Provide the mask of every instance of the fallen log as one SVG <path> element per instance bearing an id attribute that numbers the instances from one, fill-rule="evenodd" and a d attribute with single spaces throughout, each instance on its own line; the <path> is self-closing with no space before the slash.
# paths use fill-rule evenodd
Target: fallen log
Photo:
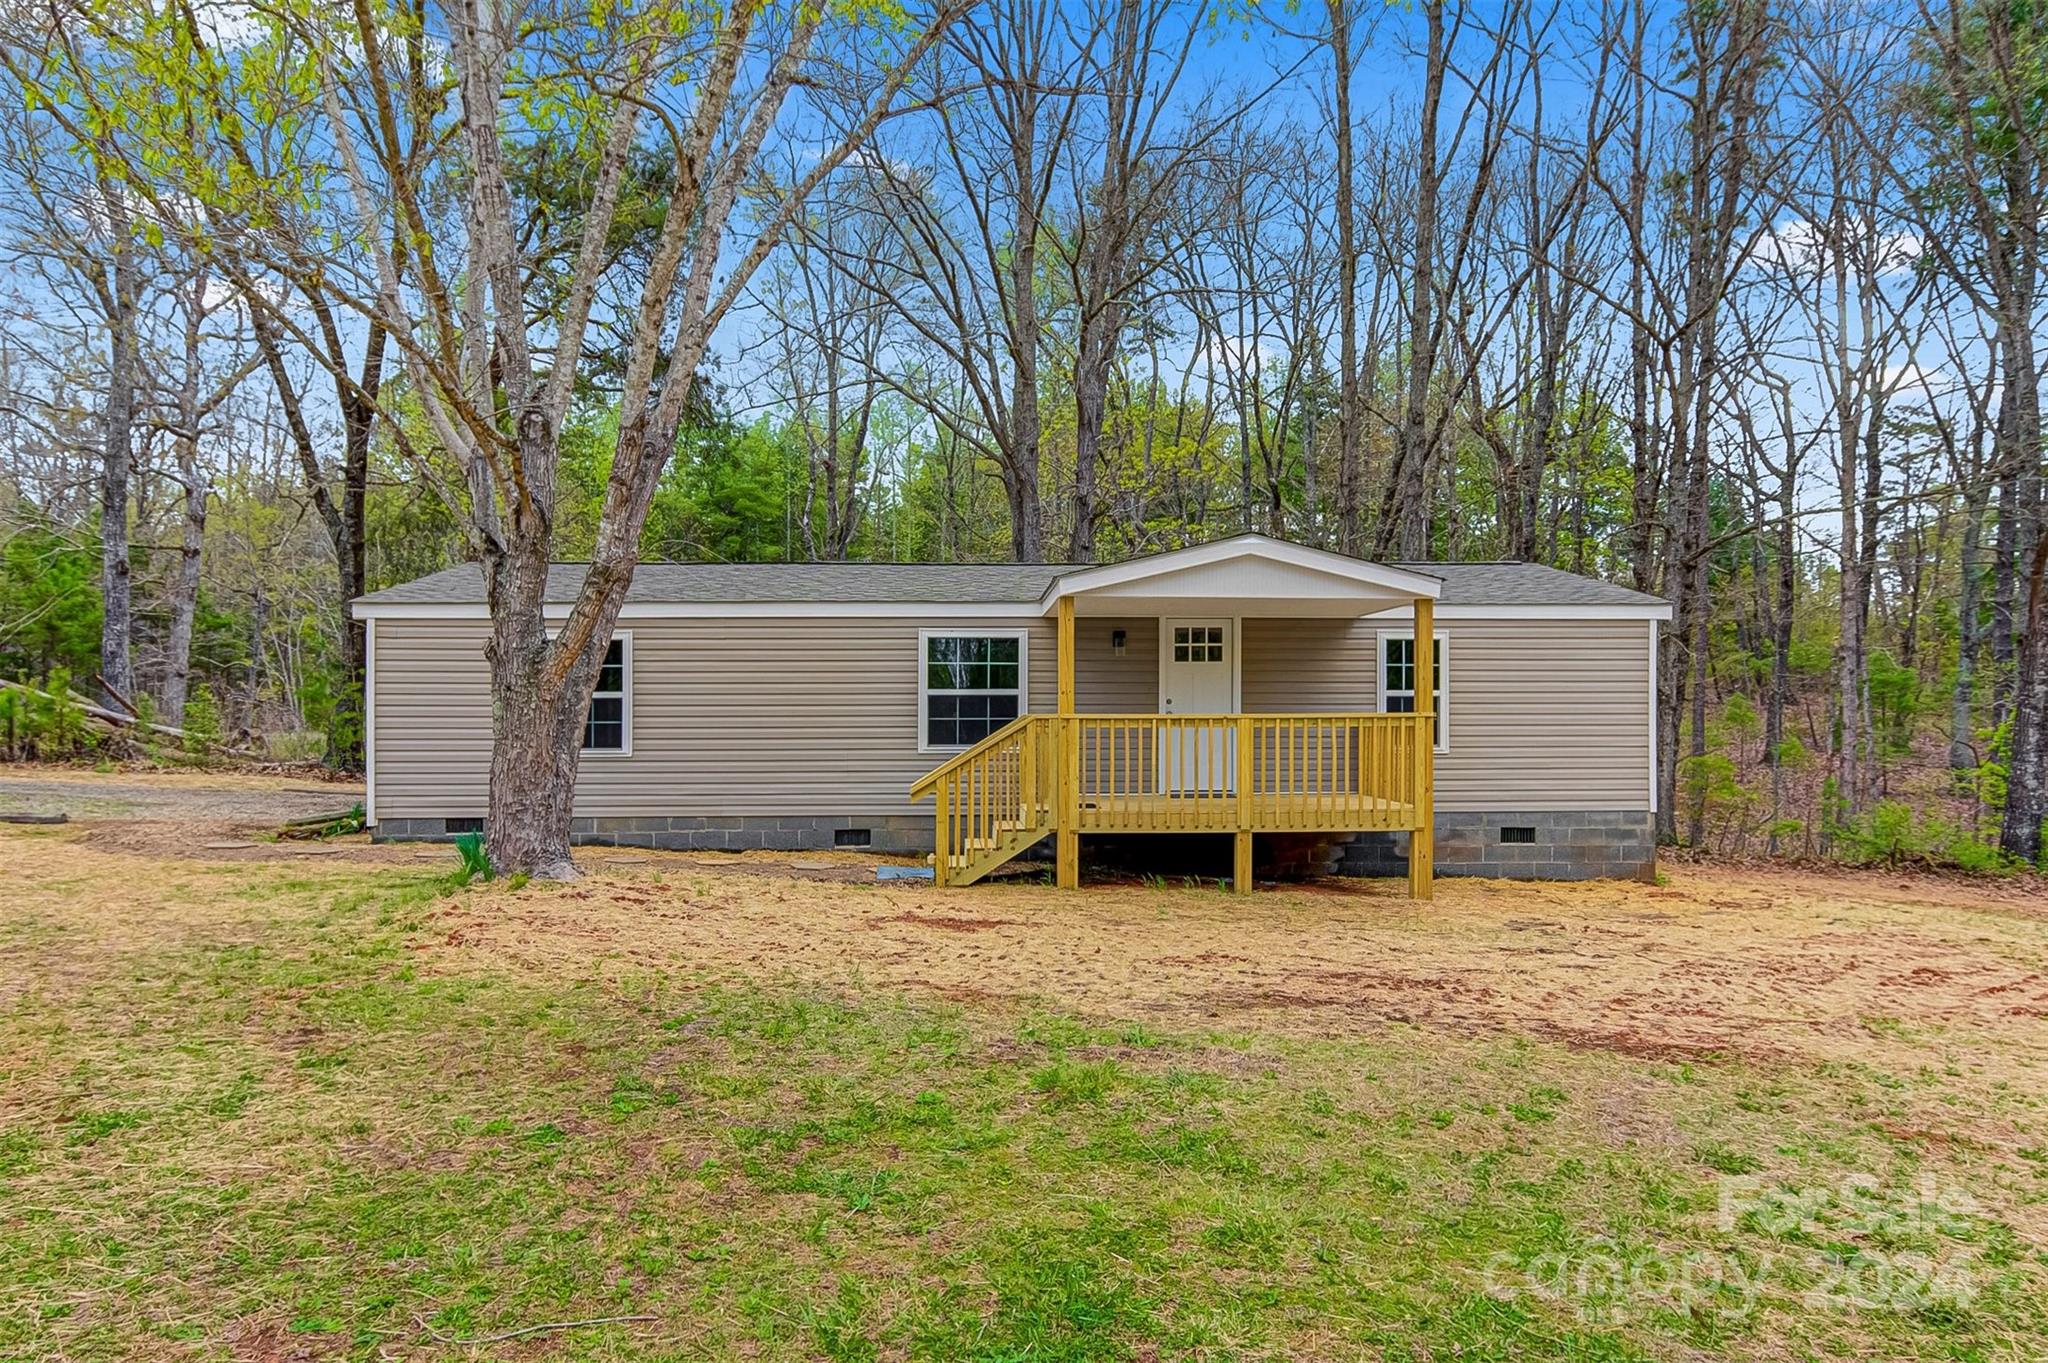
<path id="1" fill-rule="evenodd" d="M 99 673 L 94 673 L 94 680 L 99 684 L 106 694 L 116 701 L 131 717 L 141 720 L 141 713 L 139 708 L 109 682 Z"/>
<path id="2" fill-rule="evenodd" d="M 51 815 L 26 813 L 0 813 L 0 822 L 19 824 L 51 825 L 68 823 L 68 815 L 63 813 Z"/>
<path id="3" fill-rule="evenodd" d="M 67 703 L 75 706 L 90 719 L 116 729 L 142 729 L 152 733 L 176 739 L 181 743 L 188 743 L 191 737 L 185 729 L 154 722 L 145 723 L 134 716 L 103 706 L 79 696 L 74 692 L 65 698 Z M 50 693 L 25 684 L 0 678 L 0 688 L 10 689 L 47 700 L 54 699 Z M 214 750 L 219 754 L 247 760 L 262 760 L 264 755 L 253 750 L 221 746 Z"/>
<path id="4" fill-rule="evenodd" d="M 153 722 L 145 724 L 134 716 L 103 706 L 72 693 L 64 699 L 67 703 L 75 706 L 89 717 L 117 727 L 130 728 L 145 728 L 153 732 L 184 740 L 189 736 L 182 729 Z M 56 699 L 49 693 L 23 683 L 0 679 L 0 688 L 10 689 L 47 700 Z"/>

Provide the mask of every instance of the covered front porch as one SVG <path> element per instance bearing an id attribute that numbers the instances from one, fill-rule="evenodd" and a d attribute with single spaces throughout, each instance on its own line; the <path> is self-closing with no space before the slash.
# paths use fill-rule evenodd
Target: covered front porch
<path id="1" fill-rule="evenodd" d="M 1042 608 L 1056 621 L 1054 713 L 1024 714 L 938 766 L 911 788 L 913 799 L 934 798 L 936 827 L 935 874 L 940 884 L 969 884 L 1051 834 L 1059 886 L 1078 887 L 1083 834 L 1230 834 L 1235 838 L 1234 884 L 1249 893 L 1255 835 L 1398 830 L 1411 834 L 1410 893 L 1420 900 L 1431 896 L 1430 840 L 1434 816 L 1433 649 L 1411 643 L 1432 638 L 1437 578 L 1249 535 L 1225 542 L 1064 574 L 1047 591 Z M 1248 655 L 1262 634 L 1276 641 L 1287 633 L 1277 622 L 1346 621 L 1391 612 L 1413 618 L 1405 651 L 1392 668 L 1406 684 L 1396 693 L 1275 648 Z M 1263 706 L 1246 706 L 1248 668 Z M 1135 694 L 1154 703 L 1143 710 L 1123 704 Z"/>

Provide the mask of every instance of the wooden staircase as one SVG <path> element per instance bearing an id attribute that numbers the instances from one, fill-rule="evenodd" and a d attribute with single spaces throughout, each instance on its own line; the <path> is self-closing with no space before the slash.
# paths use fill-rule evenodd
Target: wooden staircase
<path id="1" fill-rule="evenodd" d="M 1025 851 L 1054 831 L 1056 780 L 1059 767 L 1050 716 L 1026 715 L 1014 721 L 921 778 L 910 790 L 912 800 L 934 797 L 937 835 L 934 864 L 938 885 L 970 885 Z"/>

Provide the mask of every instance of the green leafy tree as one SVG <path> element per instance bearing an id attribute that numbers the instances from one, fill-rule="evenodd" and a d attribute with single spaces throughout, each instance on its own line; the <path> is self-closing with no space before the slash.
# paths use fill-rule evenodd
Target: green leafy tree
<path id="1" fill-rule="evenodd" d="M 0 671 L 19 677 L 46 677 L 57 667 L 87 677 L 97 670 L 102 617 L 97 553 L 45 528 L 31 527 L 10 533 L 0 551 Z"/>

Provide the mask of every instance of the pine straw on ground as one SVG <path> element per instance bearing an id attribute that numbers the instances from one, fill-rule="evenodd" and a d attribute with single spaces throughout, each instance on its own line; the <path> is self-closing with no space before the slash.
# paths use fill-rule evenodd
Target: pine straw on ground
<path id="1" fill-rule="evenodd" d="M 944 1000 L 1046 1005 L 1100 1017 L 1146 1017 L 1162 1025 L 1243 1028 L 1309 1037 L 1355 1034 L 1391 1023 L 1516 1034 L 1655 1059 L 1715 1057 L 1922 1064 L 1955 1068 L 1979 1083 L 2048 1091 L 2048 904 L 2027 884 L 1890 874 L 1681 867 L 1656 886 L 1614 880 L 1573 884 L 1440 879 L 1432 903 L 1409 902 L 1401 882 L 1329 880 L 1237 897 L 1222 887 L 1110 883 L 1071 896 L 1033 882 L 999 882 L 943 891 L 923 882 L 874 882 L 872 854 L 677 853 L 579 848 L 582 882 L 446 898 L 429 915 L 433 936 L 418 947 L 429 969 L 504 963 L 553 978 L 679 969 L 933 994 Z M 192 829 L 122 821 L 82 834 L 107 882 L 128 888 L 131 858 L 452 868 L 453 852 L 434 845 L 372 845 L 363 839 L 205 851 Z"/>
<path id="2" fill-rule="evenodd" d="M 152 824 L 0 831 L 0 1219 L 28 1274 L 0 1326 L 67 1356 L 233 1357 L 456 1356 L 439 1339 L 655 1307 L 659 1324 L 585 1331 L 515 1351 L 583 1356 L 960 1356 L 1330 1356 L 1488 1356 L 2025 1356 L 2048 1239 L 2048 911 L 2025 890 L 1905 878 L 1681 870 L 1665 886 L 1441 881 L 1433 904 L 1409 904 L 1396 884 L 1327 883 L 1238 897 L 1213 887 L 1108 885 L 1073 896 L 1030 882 L 947 889 L 870 880 L 874 857 L 580 852 L 581 883 L 454 888 L 451 851 L 348 842 L 325 856 L 264 844 L 213 852 Z M 1714 1229 L 1714 1176 L 1744 1171 L 1800 1189 L 1866 1176 L 1965 1192 L 1974 1242 L 2017 1284 L 1954 1318 L 1783 1310 L 1728 1327 L 1698 1316 L 1587 1321 L 1454 1304 L 1492 1254 L 1598 1242 L 1722 1253 L 1785 1252 L 1779 1241 Z M 1088 1295 L 1107 1281 L 1146 1305 Z"/>

